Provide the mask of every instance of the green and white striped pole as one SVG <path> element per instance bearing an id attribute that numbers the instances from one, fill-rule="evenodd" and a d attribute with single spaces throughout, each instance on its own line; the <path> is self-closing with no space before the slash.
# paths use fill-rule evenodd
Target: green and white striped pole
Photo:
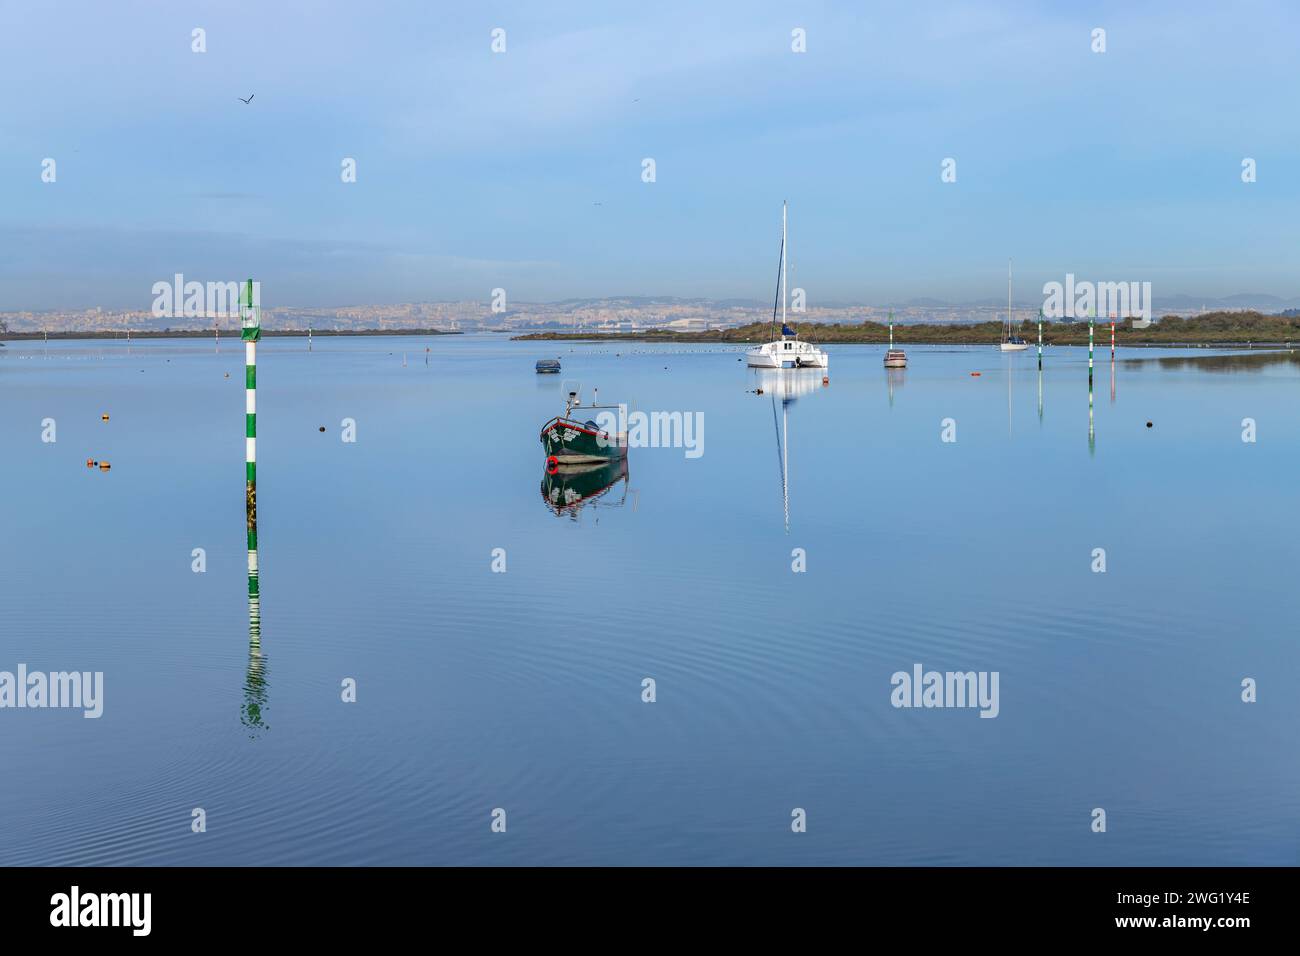
<path id="1" fill-rule="evenodd" d="M 256 344 L 260 337 L 260 303 L 254 293 L 254 284 L 250 278 L 240 290 L 241 339 L 245 342 L 246 362 L 246 507 L 250 636 L 254 638 L 260 635 L 260 601 L 258 575 L 256 498 Z"/>
<path id="2" fill-rule="evenodd" d="M 1089 394 L 1089 405 L 1092 406 L 1093 379 L 1093 369 L 1094 335 L 1095 315 L 1091 309 L 1089 312 L 1089 347 L 1088 370 Z"/>
<path id="3" fill-rule="evenodd" d="M 1094 338 L 1095 312 L 1089 309 L 1089 358 L 1088 362 L 1089 414 L 1089 444 L 1090 454 L 1095 453 L 1095 441 L 1093 399 L 1093 360 Z"/>
<path id="4" fill-rule="evenodd" d="M 1038 312 L 1038 336 L 1037 351 L 1038 367 L 1041 372 L 1042 366 L 1042 330 L 1043 318 L 1041 307 Z"/>

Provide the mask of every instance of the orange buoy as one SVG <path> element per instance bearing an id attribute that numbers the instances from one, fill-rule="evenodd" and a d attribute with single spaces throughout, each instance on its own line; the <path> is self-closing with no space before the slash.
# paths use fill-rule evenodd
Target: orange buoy
<path id="1" fill-rule="evenodd" d="M 826 387 L 829 383 L 829 378 L 828 376 L 824 376 L 822 380 L 822 384 Z"/>
<path id="2" fill-rule="evenodd" d="M 548 456 L 546 463 L 546 469 L 549 474 L 555 474 L 558 470 L 558 458 L 555 456 Z"/>
<path id="3" fill-rule="evenodd" d="M 97 462 L 92 459 L 87 458 L 86 463 L 86 468 L 93 468 L 97 466 Z"/>
<path id="4" fill-rule="evenodd" d="M 110 463 L 105 461 L 106 462 L 99 462 L 98 466 L 101 471 L 108 471 L 111 467 Z"/>
<path id="5" fill-rule="evenodd" d="M 969 373 L 973 377 L 980 377 L 982 373 L 977 371 Z"/>
<path id="6" fill-rule="evenodd" d="M 105 413 L 101 415 L 102 422 L 103 421 L 107 422 L 110 418 L 109 414 Z"/>

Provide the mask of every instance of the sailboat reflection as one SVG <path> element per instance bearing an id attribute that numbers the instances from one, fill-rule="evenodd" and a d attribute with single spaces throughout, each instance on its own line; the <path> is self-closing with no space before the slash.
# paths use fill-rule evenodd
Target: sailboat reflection
<path id="1" fill-rule="evenodd" d="M 890 407 L 893 407 L 895 391 L 901 388 L 905 385 L 905 372 L 903 368 L 886 366 L 886 374 Z"/>
<path id="2" fill-rule="evenodd" d="M 788 415 L 789 408 L 799 397 L 809 395 L 828 384 L 827 379 L 818 370 L 792 369 L 774 369 L 756 372 L 757 382 L 756 393 L 770 396 L 776 437 L 781 481 L 785 530 L 788 535 L 790 529 L 789 500 Z M 777 407 L 778 399 L 781 407 L 779 417 Z"/>
<path id="3" fill-rule="evenodd" d="M 541 484 L 541 495 L 548 508 L 557 516 L 577 521 L 583 508 L 597 505 L 598 500 L 603 498 L 621 481 L 623 485 L 622 497 L 616 502 L 611 501 L 599 503 L 620 507 L 626 502 L 629 475 L 627 457 L 621 457 L 608 462 L 585 464 L 549 466 L 545 469 Z"/>

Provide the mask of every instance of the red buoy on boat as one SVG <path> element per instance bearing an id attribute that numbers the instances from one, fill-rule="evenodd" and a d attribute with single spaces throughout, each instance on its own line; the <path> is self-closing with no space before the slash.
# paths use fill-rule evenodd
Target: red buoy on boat
<path id="1" fill-rule="evenodd" d="M 548 473 L 553 474 L 558 470 L 558 460 L 556 456 L 549 456 L 547 459 L 546 465 Z"/>

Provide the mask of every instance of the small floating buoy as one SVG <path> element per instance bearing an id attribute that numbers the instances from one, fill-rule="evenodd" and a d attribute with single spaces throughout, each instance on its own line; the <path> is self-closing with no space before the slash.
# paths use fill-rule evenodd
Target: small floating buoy
<path id="1" fill-rule="evenodd" d="M 319 426 L 319 431 L 323 433 L 326 429 L 325 426 Z"/>
<path id="2" fill-rule="evenodd" d="M 106 422 L 110 420 L 109 414 L 105 413 L 100 416 L 102 421 Z"/>
<path id="3" fill-rule="evenodd" d="M 86 463 L 86 468 L 93 468 L 97 466 L 97 462 L 92 459 L 87 458 Z"/>
<path id="4" fill-rule="evenodd" d="M 547 472 L 550 474 L 555 474 L 558 469 L 558 460 L 556 456 L 548 456 L 546 464 Z"/>
<path id="5" fill-rule="evenodd" d="M 764 394 L 764 390 L 760 387 L 755 390 L 755 394 L 760 395 Z"/>
<path id="6" fill-rule="evenodd" d="M 110 463 L 105 461 L 106 462 L 99 462 L 98 466 L 101 471 L 108 471 L 111 467 Z"/>
<path id="7" fill-rule="evenodd" d="M 969 373 L 973 377 L 980 377 L 982 373 L 977 371 L 976 371 Z"/>
<path id="8" fill-rule="evenodd" d="M 1151 421 L 1147 421 L 1146 423 L 1146 427 L 1148 428 L 1152 428 L 1153 427 L 1153 423 Z"/>
<path id="9" fill-rule="evenodd" d="M 822 383 L 825 386 L 829 385 L 829 377 L 827 376 L 823 376 Z"/>
<path id="10" fill-rule="evenodd" d="M 225 373 L 224 377 L 228 379 L 230 376 L 229 372 Z"/>

